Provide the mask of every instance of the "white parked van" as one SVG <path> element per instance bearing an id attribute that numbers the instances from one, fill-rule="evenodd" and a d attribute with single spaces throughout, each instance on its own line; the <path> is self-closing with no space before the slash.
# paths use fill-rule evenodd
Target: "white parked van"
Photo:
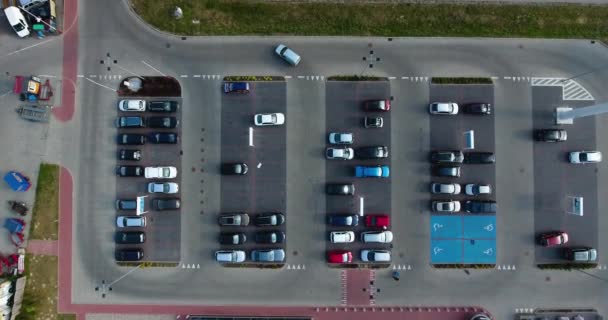
<path id="1" fill-rule="evenodd" d="M 20 9 L 14 6 L 10 6 L 6 8 L 5 7 L 4 11 L 8 21 L 19 37 L 25 37 L 30 34 L 28 25 L 25 18 L 21 12 Z"/>

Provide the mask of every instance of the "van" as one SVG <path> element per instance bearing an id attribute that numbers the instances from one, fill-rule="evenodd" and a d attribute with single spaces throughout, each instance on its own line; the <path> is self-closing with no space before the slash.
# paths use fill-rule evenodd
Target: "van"
<path id="1" fill-rule="evenodd" d="M 10 6 L 6 8 L 5 7 L 4 11 L 9 23 L 15 31 L 19 37 L 23 38 L 30 34 L 28 25 L 25 18 L 21 12 L 20 9 L 14 6 Z"/>

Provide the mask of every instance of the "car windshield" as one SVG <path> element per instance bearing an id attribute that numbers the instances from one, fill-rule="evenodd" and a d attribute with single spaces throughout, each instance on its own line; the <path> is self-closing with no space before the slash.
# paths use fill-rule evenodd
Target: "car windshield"
<path id="1" fill-rule="evenodd" d="M 13 26 L 16 32 L 19 32 L 25 29 L 25 24 L 21 19 L 20 22 L 17 24 Z"/>
<path id="2" fill-rule="evenodd" d="M 170 169 L 168 168 L 163 168 L 162 171 L 162 175 L 165 176 L 170 176 Z"/>

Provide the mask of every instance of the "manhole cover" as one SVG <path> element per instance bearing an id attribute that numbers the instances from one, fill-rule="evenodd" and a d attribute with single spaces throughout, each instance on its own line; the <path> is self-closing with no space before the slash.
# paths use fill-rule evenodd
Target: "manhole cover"
<path id="1" fill-rule="evenodd" d="M 548 277 L 545 277 L 545 281 L 550 282 L 551 281 L 551 277 L 550 276 L 546 276 Z"/>
<path id="2" fill-rule="evenodd" d="M 295 256 L 298 255 L 298 251 L 293 251 L 293 255 Z"/>

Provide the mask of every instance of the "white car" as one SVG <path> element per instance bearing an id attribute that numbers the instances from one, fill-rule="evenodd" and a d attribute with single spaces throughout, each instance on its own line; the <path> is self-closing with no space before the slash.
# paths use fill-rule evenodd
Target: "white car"
<path id="1" fill-rule="evenodd" d="M 432 183 L 431 186 L 431 193 L 436 194 L 453 194 L 455 195 L 460 194 L 461 190 L 461 186 L 459 184 L 453 183 L 447 183 L 449 184 L 441 183 Z"/>
<path id="2" fill-rule="evenodd" d="M 490 185 L 476 184 L 466 184 L 465 187 L 465 193 L 468 195 L 477 196 L 475 195 L 491 194 L 492 190 Z"/>
<path id="3" fill-rule="evenodd" d="M 146 219 L 145 217 L 137 216 L 118 216 L 116 219 L 116 225 L 118 228 L 137 227 L 145 227 L 146 225 Z"/>
<path id="4" fill-rule="evenodd" d="M 431 103 L 429 106 L 429 111 L 431 114 L 444 115 L 454 115 L 458 114 L 458 104 L 450 102 L 434 102 L 436 103 Z"/>
<path id="5" fill-rule="evenodd" d="M 335 232 L 330 232 L 330 241 L 333 243 L 349 243 L 354 242 L 355 238 L 355 235 L 353 231 L 333 231 Z"/>
<path id="6" fill-rule="evenodd" d="M 256 126 L 270 126 L 283 125 L 285 122 L 285 117 L 283 113 L 271 113 L 267 114 L 255 114 L 254 118 L 254 122 Z"/>
<path id="7" fill-rule="evenodd" d="M 331 132 L 329 135 L 329 139 L 328 139 L 330 144 L 352 144 L 353 142 L 353 134 L 351 133 L 347 133 Z"/>
<path id="8" fill-rule="evenodd" d="M 118 104 L 118 107 L 120 111 L 125 111 L 144 112 L 146 109 L 146 101 L 144 100 L 136 100 L 128 99 L 126 100 L 120 100 Z"/>
<path id="9" fill-rule="evenodd" d="M 597 163 L 601 162 L 602 158 L 602 156 L 601 152 L 597 151 L 577 151 L 573 152 L 569 152 L 569 159 L 570 163 L 576 164 Z"/>
<path id="10" fill-rule="evenodd" d="M 297 66 L 299 63 L 301 59 L 301 57 L 296 53 L 292 50 L 283 44 L 279 44 L 275 49 L 275 53 L 280 57 L 293 66 Z"/>
<path id="11" fill-rule="evenodd" d="M 30 32 L 29 31 L 29 27 L 26 19 L 21 12 L 20 9 L 14 6 L 9 6 L 4 9 L 5 15 L 9 23 L 17 34 L 21 38 L 29 36 Z"/>
<path id="12" fill-rule="evenodd" d="M 240 250 L 228 250 L 226 251 L 216 251 L 215 254 L 216 261 L 220 263 L 240 263 L 245 261 L 246 257 L 246 255 L 244 251 Z"/>
<path id="13" fill-rule="evenodd" d="M 145 178 L 152 178 L 169 179 L 176 178 L 177 174 L 177 169 L 174 167 L 168 166 L 170 167 L 146 167 L 144 173 Z"/>
<path id="14" fill-rule="evenodd" d="M 432 204 L 432 210 L 435 212 L 459 212 L 461 208 L 461 206 L 460 201 L 449 200 L 447 201 L 433 201 Z"/>
<path id="15" fill-rule="evenodd" d="M 329 159 L 334 159 L 349 160 L 353 159 L 354 155 L 354 150 L 351 148 L 327 148 L 326 151 L 326 158 Z"/>
<path id="16" fill-rule="evenodd" d="M 391 243 L 393 239 L 393 235 L 391 231 L 368 231 L 366 232 L 362 232 L 361 235 L 361 241 L 365 243 Z"/>
<path id="17" fill-rule="evenodd" d="M 178 193 L 179 189 L 178 184 L 176 183 L 171 182 L 165 183 L 154 182 L 150 182 L 149 184 L 148 182 L 148 192 L 151 193 L 158 193 L 173 194 Z"/>
<path id="18" fill-rule="evenodd" d="M 361 260 L 365 262 L 390 262 L 391 260 L 391 254 L 389 251 L 383 250 L 361 250 Z"/>

